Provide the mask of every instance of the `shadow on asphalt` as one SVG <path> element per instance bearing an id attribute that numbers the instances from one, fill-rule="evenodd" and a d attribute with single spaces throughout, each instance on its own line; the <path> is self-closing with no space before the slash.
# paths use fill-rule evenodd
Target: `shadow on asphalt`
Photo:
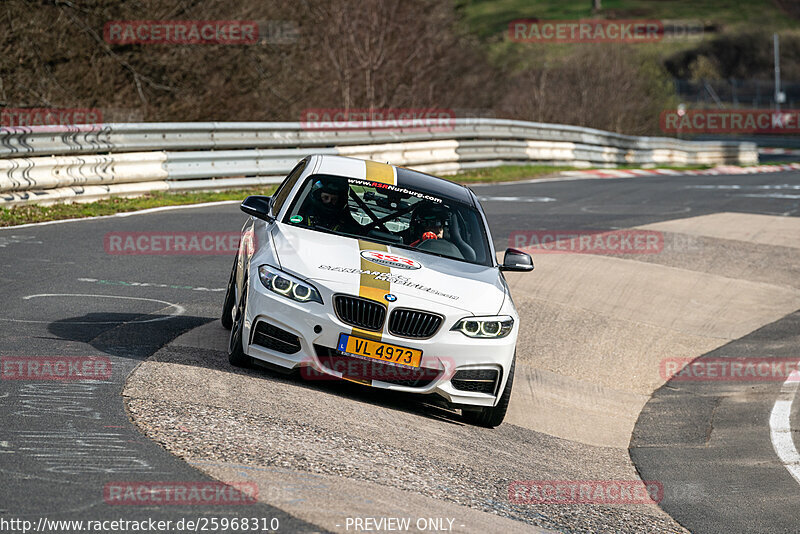
<path id="1" fill-rule="evenodd" d="M 113 356 L 140 360 L 144 360 L 185 332 L 210 321 L 208 317 L 145 315 L 138 313 L 107 313 L 97 312 L 55 321 L 48 325 L 48 332 L 61 339 L 86 343 L 99 350 Z"/>

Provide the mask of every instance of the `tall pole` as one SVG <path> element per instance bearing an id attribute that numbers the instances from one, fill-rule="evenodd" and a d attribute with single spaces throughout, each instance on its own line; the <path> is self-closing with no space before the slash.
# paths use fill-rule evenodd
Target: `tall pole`
<path id="1" fill-rule="evenodd" d="M 779 113 L 781 109 L 782 93 L 780 87 L 780 71 L 779 48 L 779 37 L 777 33 L 774 33 L 773 37 L 774 51 L 774 63 L 775 85 L 775 97 L 776 111 Z"/>

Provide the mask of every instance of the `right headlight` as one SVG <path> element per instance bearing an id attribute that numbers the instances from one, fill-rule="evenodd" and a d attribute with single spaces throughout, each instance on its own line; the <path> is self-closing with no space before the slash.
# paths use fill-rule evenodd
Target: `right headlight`
<path id="1" fill-rule="evenodd" d="M 271 291 L 298 302 L 317 302 L 322 304 L 322 299 L 317 289 L 307 282 L 303 281 L 275 268 L 268 265 L 261 265 L 258 270 L 260 279 L 265 288 Z"/>
<path id="2" fill-rule="evenodd" d="M 512 317 L 508 316 L 490 316 L 486 317 L 466 317 L 458 321 L 451 330 L 459 331 L 468 337 L 477 338 L 500 338 L 505 337 L 510 333 L 513 328 L 514 321 Z"/>

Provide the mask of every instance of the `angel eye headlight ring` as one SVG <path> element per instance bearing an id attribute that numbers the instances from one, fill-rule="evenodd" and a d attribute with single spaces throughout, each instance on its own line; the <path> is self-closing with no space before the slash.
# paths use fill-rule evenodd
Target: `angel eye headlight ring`
<path id="1" fill-rule="evenodd" d="M 513 318 L 509 316 L 492 316 L 488 317 L 466 317 L 460 320 L 450 329 L 454 331 L 459 331 L 467 337 L 476 338 L 501 338 L 505 337 L 512 331 L 514 322 Z"/>
<path id="2" fill-rule="evenodd" d="M 261 265 L 258 269 L 259 277 L 264 287 L 273 292 L 298 302 L 304 303 L 312 301 L 322 304 L 322 299 L 317 289 L 310 283 L 299 279 L 276 268 L 268 265 Z"/>

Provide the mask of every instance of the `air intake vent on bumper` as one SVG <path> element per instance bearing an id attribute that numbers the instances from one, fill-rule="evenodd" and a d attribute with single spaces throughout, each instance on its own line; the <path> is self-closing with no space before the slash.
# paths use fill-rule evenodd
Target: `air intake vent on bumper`
<path id="1" fill-rule="evenodd" d="M 301 345 L 298 336 L 271 324 L 263 321 L 258 321 L 253 337 L 253 343 L 262 347 L 286 354 L 293 354 L 301 351 Z"/>
<path id="2" fill-rule="evenodd" d="M 455 389 L 464 391 L 484 393 L 494 395 L 500 376 L 499 370 L 493 369 L 464 369 L 456 372 L 451 380 L 451 384 Z"/>

